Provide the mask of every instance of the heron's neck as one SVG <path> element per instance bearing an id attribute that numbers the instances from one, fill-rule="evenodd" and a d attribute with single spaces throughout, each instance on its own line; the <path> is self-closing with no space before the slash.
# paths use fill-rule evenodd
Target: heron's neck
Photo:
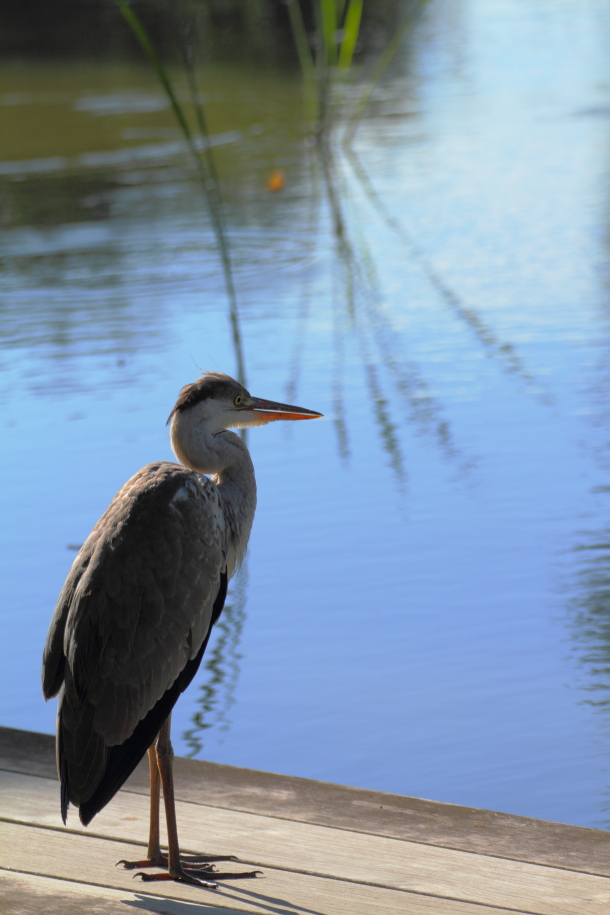
<path id="1" fill-rule="evenodd" d="M 212 475 L 212 480 L 217 486 L 220 492 L 227 526 L 231 533 L 232 544 L 234 548 L 233 565 L 239 566 L 245 554 L 255 513 L 257 497 L 254 467 L 249 453 L 241 438 L 232 432 L 225 431 L 216 436 L 216 438 L 230 437 L 232 446 L 239 452 L 240 457 Z M 229 568 L 229 578 L 233 568 Z"/>
<path id="2" fill-rule="evenodd" d="M 180 422 L 180 413 L 171 427 L 171 443 L 178 460 L 187 467 L 200 473 L 209 474 L 218 488 L 221 498 L 229 549 L 228 562 L 229 577 L 244 557 L 253 521 L 256 505 L 256 485 L 253 464 L 246 445 L 238 435 L 228 429 L 212 434 L 207 431 L 204 422 L 196 425 Z"/>

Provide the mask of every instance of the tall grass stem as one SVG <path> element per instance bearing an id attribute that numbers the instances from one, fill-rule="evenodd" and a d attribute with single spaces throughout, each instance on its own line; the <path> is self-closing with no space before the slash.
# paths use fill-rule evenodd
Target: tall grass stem
<path id="1" fill-rule="evenodd" d="M 230 322 L 237 367 L 237 379 L 245 385 L 245 363 L 239 325 L 239 316 L 232 269 L 228 238 L 225 225 L 220 189 L 203 106 L 200 101 L 193 67 L 181 35 L 180 45 L 191 98 L 201 138 L 204 156 L 200 152 L 183 109 L 177 97 L 168 73 L 160 59 L 146 30 L 138 16 L 125 0 L 115 0 L 119 9 L 143 50 L 151 62 L 184 136 L 199 175 L 199 179 L 207 201 L 221 259 L 230 309 Z"/>

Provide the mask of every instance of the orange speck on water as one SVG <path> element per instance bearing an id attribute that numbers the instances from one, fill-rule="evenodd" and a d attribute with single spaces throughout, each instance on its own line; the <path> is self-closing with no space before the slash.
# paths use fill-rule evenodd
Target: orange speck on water
<path id="1" fill-rule="evenodd" d="M 279 169 L 274 169 L 270 173 L 266 183 L 267 190 L 271 192 L 276 192 L 284 188 L 285 184 L 285 178 L 283 172 Z"/>

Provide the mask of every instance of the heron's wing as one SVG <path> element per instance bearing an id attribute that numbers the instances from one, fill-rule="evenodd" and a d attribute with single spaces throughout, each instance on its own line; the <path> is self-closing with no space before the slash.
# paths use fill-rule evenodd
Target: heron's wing
<path id="1" fill-rule="evenodd" d="M 66 622 L 79 581 L 86 570 L 90 562 L 99 538 L 99 534 L 95 528 L 79 552 L 70 570 L 58 599 L 49 629 L 43 653 L 42 674 L 42 685 L 44 698 L 48 700 L 57 694 L 63 682 L 65 670 L 64 637 Z"/>
<path id="2" fill-rule="evenodd" d="M 70 784 L 70 800 L 78 804 L 91 795 L 103 774 L 109 748 L 123 743 L 177 681 L 184 668 L 198 656 L 208 634 L 226 560 L 223 521 L 215 488 L 208 480 L 175 464 L 161 463 L 145 467 L 122 488 L 96 526 L 82 552 L 82 571 L 73 571 L 74 581 L 64 587 L 65 596 L 53 622 L 59 632 L 64 616 L 63 653 L 65 658 L 64 685 L 60 701 L 61 754 Z M 57 654 L 58 631 L 50 634 L 49 671 Z"/>
<path id="3" fill-rule="evenodd" d="M 156 736 L 161 725 L 166 719 L 180 694 L 185 690 L 197 672 L 210 635 L 209 631 L 197 656 L 188 662 L 177 679 L 139 723 L 128 739 L 122 744 L 103 749 L 104 765 L 102 776 L 93 792 L 86 801 L 80 802 L 79 813 L 82 824 L 87 825 L 93 818 L 111 799 L 132 772 Z M 220 590 L 214 603 L 212 625 L 221 613 L 226 598 L 228 577 L 225 571 L 221 576 Z M 69 780 L 61 775 L 62 785 L 62 814 L 65 822 L 69 799 Z"/>

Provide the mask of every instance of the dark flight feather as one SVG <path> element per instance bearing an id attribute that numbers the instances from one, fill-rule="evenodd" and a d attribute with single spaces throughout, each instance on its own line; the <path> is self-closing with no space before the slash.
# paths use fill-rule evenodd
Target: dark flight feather
<path id="1" fill-rule="evenodd" d="M 132 735 L 121 745 L 109 747 L 104 775 L 95 792 L 90 799 L 80 805 L 79 814 L 82 824 L 86 826 L 93 818 L 114 796 L 134 770 L 156 738 L 160 728 L 170 713 L 182 692 L 188 687 L 198 670 L 209 640 L 214 623 L 218 620 L 225 603 L 228 582 L 226 571 L 221 576 L 221 585 L 214 604 L 211 626 L 196 657 L 189 661 L 177 679 L 145 717 L 137 726 Z M 67 812 L 67 800 L 65 814 L 63 809 L 64 795 L 68 796 L 69 788 L 65 791 L 62 777 L 62 815 L 65 824 Z"/>

